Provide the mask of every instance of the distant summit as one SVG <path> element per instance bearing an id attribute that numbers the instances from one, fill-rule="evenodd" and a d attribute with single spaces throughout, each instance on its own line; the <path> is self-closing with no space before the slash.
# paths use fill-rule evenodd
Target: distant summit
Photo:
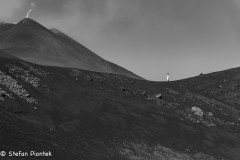
<path id="1" fill-rule="evenodd" d="M 112 73 L 124 75 L 129 77 L 138 79 L 142 79 L 142 78 L 131 72 L 113 63 L 107 61 L 65 34 L 57 29 L 53 29 L 49 30 L 37 22 L 29 18 L 25 18 L 15 25 L 13 24 L 0 24 L 0 49 L 5 51 L 10 54 L 14 56 L 30 62 L 43 65 L 56 66 L 71 68 L 76 68 L 100 72 Z"/>

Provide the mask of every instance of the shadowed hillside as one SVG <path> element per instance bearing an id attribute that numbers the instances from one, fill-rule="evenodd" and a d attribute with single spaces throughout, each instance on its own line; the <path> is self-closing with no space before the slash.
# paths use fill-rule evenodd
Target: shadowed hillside
<path id="1" fill-rule="evenodd" d="M 76 68 L 94 71 L 100 72 L 113 73 L 124 75 L 134 78 L 138 79 L 142 79 L 142 78 L 127 70 L 119 66 L 105 60 L 88 49 L 77 42 L 56 29 L 51 31 L 47 29 L 43 26 L 32 20 L 27 17 L 15 25 L 8 24 L 0 24 L 0 49 L 7 51 L 8 53 L 24 60 L 38 64 L 44 65 L 65 67 L 70 68 Z"/>
<path id="2" fill-rule="evenodd" d="M 13 24 L 2 22 L 0 22 L 0 34 L 9 29 L 12 27 L 16 26 Z"/>
<path id="3" fill-rule="evenodd" d="M 114 74 L 92 72 L 84 70 L 42 66 L 14 59 L 0 58 L 0 121 L 1 129 L 0 150 L 28 151 L 32 150 L 41 151 L 51 151 L 54 160 L 74 160 L 78 159 L 95 160 L 160 160 L 168 160 L 172 159 L 181 160 L 213 160 L 217 159 L 238 160 L 240 156 L 240 114 L 239 110 L 240 82 L 240 69 L 238 68 L 173 82 L 154 82 L 133 79 L 128 77 Z M 201 112 L 196 112 L 193 107 L 201 109 Z M 51 159 L 51 157 L 44 157 L 40 159 Z M 7 159 L 17 159 L 12 156 Z"/>
<path id="4" fill-rule="evenodd" d="M 0 49 L 0 57 L 7 58 L 18 59 L 20 58 L 15 57 L 4 51 Z"/>

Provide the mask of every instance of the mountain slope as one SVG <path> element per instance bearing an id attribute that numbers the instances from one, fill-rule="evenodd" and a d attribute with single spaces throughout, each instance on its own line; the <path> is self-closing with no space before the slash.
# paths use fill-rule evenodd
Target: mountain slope
<path id="1" fill-rule="evenodd" d="M 94 72 L 82 70 L 43 66 L 6 58 L 0 58 L 0 107 L 1 143 L 0 150 L 28 151 L 32 150 L 41 151 L 51 151 L 54 159 L 73 160 L 77 159 L 96 160 L 134 160 L 138 159 L 151 160 L 167 160 L 171 159 L 182 160 L 213 160 L 217 159 L 238 160 L 240 156 L 240 121 L 240 112 L 238 96 L 240 95 L 240 68 L 210 74 L 173 82 L 154 82 L 133 79 L 120 75 Z M 195 106 L 202 109 L 204 115 L 200 116 L 190 109 Z M 161 93 L 161 98 L 157 98 L 155 95 Z M 8 157 L 9 160 L 16 157 Z"/>
<path id="2" fill-rule="evenodd" d="M 0 34 L 9 29 L 12 27 L 14 27 L 14 24 L 7 23 L 3 22 L 0 22 Z"/>
<path id="3" fill-rule="evenodd" d="M 34 21 L 30 19 L 25 18 L 13 27 L 11 27 L 3 32 L 0 32 L 0 49 L 4 50 L 12 55 L 20 58 L 24 60 L 38 64 L 45 65 L 65 67 L 72 68 L 76 68 L 94 71 L 121 74 L 128 76 L 133 78 L 142 79 L 142 78 L 127 70 L 117 65 L 111 63 L 105 60 L 88 49 L 64 34 L 59 32 L 55 33 Z"/>
<path id="4" fill-rule="evenodd" d="M 6 58 L 19 59 L 19 58 L 13 56 L 0 49 L 0 57 Z"/>

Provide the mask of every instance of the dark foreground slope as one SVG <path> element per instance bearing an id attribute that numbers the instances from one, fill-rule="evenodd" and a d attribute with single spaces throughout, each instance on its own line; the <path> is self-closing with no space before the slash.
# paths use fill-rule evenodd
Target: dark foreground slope
<path id="1" fill-rule="evenodd" d="M 0 49 L 0 57 L 3 58 L 17 59 L 20 59 L 16 57 L 15 57 L 4 51 Z"/>
<path id="2" fill-rule="evenodd" d="M 76 68 L 94 71 L 101 72 L 112 73 L 124 75 L 134 78 L 138 79 L 142 79 L 142 78 L 127 70 L 117 65 L 112 63 L 105 60 L 88 49 L 63 33 L 55 29 L 53 30 L 49 30 L 43 26 L 31 19 L 25 18 L 16 25 L 12 24 L 0 24 L 0 49 L 7 51 L 10 54 L 17 57 L 33 63 L 44 65 L 65 67 L 72 68 Z"/>
<path id="3" fill-rule="evenodd" d="M 18 60 L 0 58 L 0 137 L 0 150 L 29 152 L 30 151 L 52 151 L 52 157 L 43 157 L 39 159 L 70 160 L 160 160 L 212 160 L 217 159 L 238 160 L 240 156 L 239 100 L 240 92 L 240 68 L 197 77 L 180 81 L 167 83 L 163 82 L 159 83 L 132 79 L 123 76 L 112 74 L 106 74 L 75 69 L 67 69 L 55 67 L 48 67 L 32 64 Z M 201 108 L 204 113 L 203 117 L 194 114 L 190 108 L 194 106 Z M 4 157 L 9 160 L 22 159 L 38 159 L 38 157 L 10 157 Z M 162 99 L 158 99 L 153 95 L 162 93 Z"/>

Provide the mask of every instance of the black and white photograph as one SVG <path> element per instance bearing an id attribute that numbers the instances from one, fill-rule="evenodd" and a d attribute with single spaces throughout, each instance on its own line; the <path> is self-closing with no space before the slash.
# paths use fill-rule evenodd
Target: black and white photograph
<path id="1" fill-rule="evenodd" d="M 0 0 L 0 160 L 240 160 L 240 0 Z"/>

